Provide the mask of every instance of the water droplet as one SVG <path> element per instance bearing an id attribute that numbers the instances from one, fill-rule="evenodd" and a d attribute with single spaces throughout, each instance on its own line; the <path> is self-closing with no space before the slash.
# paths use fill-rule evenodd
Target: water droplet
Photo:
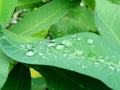
<path id="1" fill-rule="evenodd" d="M 105 60 L 101 58 L 98 60 L 102 63 L 106 61 Z"/>
<path id="2" fill-rule="evenodd" d="M 42 43 L 40 40 L 39 44 L 41 45 Z"/>
<path id="3" fill-rule="evenodd" d="M 21 48 L 25 48 L 27 46 L 23 45 L 20 45 Z"/>
<path id="4" fill-rule="evenodd" d="M 34 46 L 33 44 L 27 44 L 26 47 L 27 49 L 31 49 L 35 47 Z"/>
<path id="5" fill-rule="evenodd" d="M 51 49 L 47 48 L 47 52 L 48 51 Z"/>
<path id="6" fill-rule="evenodd" d="M 82 56 L 83 55 L 83 51 L 81 50 L 79 51 L 77 50 L 72 54 L 78 57 Z"/>
<path id="7" fill-rule="evenodd" d="M 66 54 L 62 55 L 65 57 L 68 55 Z"/>
<path id="8" fill-rule="evenodd" d="M 55 42 L 51 41 L 50 43 L 49 41 L 48 47 L 54 47 L 56 45 Z"/>
<path id="9" fill-rule="evenodd" d="M 81 65 L 82 70 L 83 69 L 86 69 L 88 67 L 84 65 Z"/>
<path id="10" fill-rule="evenodd" d="M 98 61 L 96 61 L 94 62 L 95 66 L 99 66 L 100 64 L 100 62 Z"/>
<path id="11" fill-rule="evenodd" d="M 120 62 L 118 62 L 118 65 L 120 65 Z"/>
<path id="12" fill-rule="evenodd" d="M 89 44 L 93 44 L 95 42 L 91 39 L 88 39 L 87 42 Z"/>
<path id="13" fill-rule="evenodd" d="M 115 67 L 113 65 L 109 65 L 109 69 L 113 71 L 115 70 Z"/>
<path id="14" fill-rule="evenodd" d="M 117 68 L 117 71 L 120 72 L 120 68 Z"/>
<path id="15" fill-rule="evenodd" d="M 45 55 L 44 54 L 40 52 L 39 55 L 41 56 Z"/>
<path id="16" fill-rule="evenodd" d="M 56 46 L 56 49 L 59 50 L 64 50 L 65 46 L 62 44 L 60 44 Z"/>
<path id="17" fill-rule="evenodd" d="M 31 49 L 26 52 L 26 56 L 31 56 L 35 55 L 35 51 Z"/>
<path id="18" fill-rule="evenodd" d="M 74 34 L 71 36 L 74 38 L 77 36 Z"/>
<path id="19" fill-rule="evenodd" d="M 81 63 L 80 62 L 76 62 L 76 64 L 81 65 Z"/>
<path id="20" fill-rule="evenodd" d="M 88 52 L 88 57 L 92 60 L 96 59 L 96 57 L 95 53 L 90 52 L 89 54 Z"/>
<path id="21" fill-rule="evenodd" d="M 80 39 L 82 38 L 77 38 L 78 41 L 82 40 Z"/>
<path id="22" fill-rule="evenodd" d="M 67 47 L 71 47 L 72 45 L 72 43 L 68 40 L 63 40 L 62 43 L 64 45 Z"/>

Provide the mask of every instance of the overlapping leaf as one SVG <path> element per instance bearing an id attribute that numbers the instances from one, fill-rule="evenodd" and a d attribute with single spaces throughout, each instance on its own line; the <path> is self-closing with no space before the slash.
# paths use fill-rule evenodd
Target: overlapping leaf
<path id="1" fill-rule="evenodd" d="M 120 6 L 112 3 L 110 1 L 106 0 L 96 0 L 96 4 L 95 17 L 96 23 L 99 30 L 101 34 L 102 35 L 107 38 L 107 39 L 112 41 L 113 42 L 114 42 L 119 45 L 120 45 L 120 37 L 119 33 L 120 35 L 120 29 L 119 31 L 120 27 Z"/>
<path id="2" fill-rule="evenodd" d="M 1 89 L 6 80 L 8 76 L 9 70 L 9 59 L 8 61 L 9 58 L 3 53 L 1 49 L 0 50 L 0 89 Z"/>
<path id="3" fill-rule="evenodd" d="M 15 26 L 11 27 L 11 29 L 10 30 L 18 34 L 23 34 L 32 35 L 40 32 L 45 29 L 46 29 L 50 26 L 56 22 L 62 17 L 70 11 L 74 5 L 73 4 L 75 3 L 70 1 L 72 0 L 54 0 L 49 3 L 42 6 L 37 10 L 33 12 L 29 13 L 19 22 Z"/>
<path id="4" fill-rule="evenodd" d="M 22 65 L 23 64 L 18 63 L 12 70 L 9 74 L 9 76 L 5 84 L 1 90 L 30 90 L 31 86 L 31 79 L 30 75 L 29 68 Z"/>
<path id="5" fill-rule="evenodd" d="M 0 24 L 3 24 L 1 25 L 6 26 L 12 15 L 13 11 L 14 11 L 17 0 L 0 0 Z"/>
<path id="6" fill-rule="evenodd" d="M 66 15 L 60 20 L 55 24 L 50 27 L 50 33 L 53 38 L 55 38 L 71 34 L 82 32 L 89 32 L 89 31 L 93 32 L 97 32 L 97 30 L 94 20 L 93 15 L 87 8 L 78 6 L 78 7 L 75 8 Z"/>

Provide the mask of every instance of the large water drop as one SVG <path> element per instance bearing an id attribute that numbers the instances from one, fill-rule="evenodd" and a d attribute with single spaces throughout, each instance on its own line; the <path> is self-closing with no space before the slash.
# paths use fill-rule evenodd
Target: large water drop
<path id="1" fill-rule="evenodd" d="M 26 56 L 31 56 L 35 55 L 35 51 L 31 49 L 26 52 Z"/>
<path id="2" fill-rule="evenodd" d="M 65 46 L 62 44 L 60 44 L 56 46 L 56 49 L 59 50 L 64 50 Z"/>

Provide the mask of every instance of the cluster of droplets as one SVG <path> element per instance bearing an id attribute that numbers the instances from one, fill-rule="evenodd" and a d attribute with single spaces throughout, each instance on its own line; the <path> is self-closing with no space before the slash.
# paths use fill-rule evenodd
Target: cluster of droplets
<path id="1" fill-rule="evenodd" d="M 35 53 L 36 53 L 34 49 L 34 46 L 31 42 L 30 44 L 22 45 L 20 46 L 25 49 L 26 49 L 26 56 L 32 57 L 31 56 L 35 55 Z"/>
<path id="2" fill-rule="evenodd" d="M 83 55 L 87 54 L 82 50 L 77 49 L 79 50 L 76 49 L 77 48 L 73 48 L 73 44 L 71 40 L 67 39 L 64 40 L 62 40 L 62 41 L 58 43 L 54 41 L 56 40 L 52 40 L 47 44 L 47 48 L 45 52 L 47 52 L 49 55 L 49 51 L 52 49 L 62 52 L 62 53 L 64 57 L 68 57 L 68 59 L 72 59 L 78 57 L 76 58 L 86 57 Z M 116 64 L 112 63 L 107 61 L 107 59 L 109 59 L 108 57 L 98 56 L 94 53 L 93 52 L 89 52 L 87 56 L 90 61 L 93 62 L 94 66 L 97 67 L 103 64 L 106 64 L 107 65 L 109 70 L 115 71 L 115 70 L 119 72 L 120 72 L 120 63 Z M 36 53 L 34 49 L 34 45 L 32 44 L 28 44 L 26 45 L 21 45 L 21 47 L 26 49 L 27 50 L 26 52 L 26 56 L 30 57 L 35 55 Z M 94 40 L 90 39 L 87 39 L 87 44 L 91 46 L 92 46 L 93 49 L 94 46 Z M 42 57 L 42 58 L 46 58 L 45 55 L 44 51 L 43 53 L 42 51 L 43 51 L 41 47 L 40 47 L 41 49 L 39 50 L 42 50 L 38 52 L 38 55 Z M 84 69 L 88 68 L 87 65 L 82 64 L 78 62 L 75 64 L 79 65 L 82 69 Z M 81 38 L 76 36 L 77 35 L 72 35 L 73 40 L 75 40 L 79 41 L 79 43 L 81 42 Z M 69 49 L 74 49 L 71 53 L 66 53 L 67 50 L 71 50 Z M 37 44 L 41 45 L 44 43 L 40 42 Z M 56 56 L 53 57 L 56 59 L 58 59 L 58 57 Z"/>
<path id="3" fill-rule="evenodd" d="M 108 62 L 109 58 L 108 57 L 98 56 L 100 57 L 97 56 L 93 53 L 89 53 L 88 56 L 91 61 L 95 63 L 94 64 L 95 66 L 99 66 L 104 64 L 109 67 L 107 68 L 112 71 L 113 71 L 117 70 L 115 71 L 120 72 L 120 63 L 116 64 L 109 61 Z"/>

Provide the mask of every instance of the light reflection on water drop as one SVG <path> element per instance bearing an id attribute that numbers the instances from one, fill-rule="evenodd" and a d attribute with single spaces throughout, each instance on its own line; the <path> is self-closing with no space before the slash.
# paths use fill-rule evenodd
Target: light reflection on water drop
<path id="1" fill-rule="evenodd" d="M 72 43 L 68 40 L 63 40 L 62 43 L 64 45 L 67 47 L 71 47 L 72 45 Z"/>
<path id="2" fill-rule="evenodd" d="M 54 47 L 56 44 L 52 41 L 53 42 L 49 42 L 48 47 Z"/>
<path id="3" fill-rule="evenodd" d="M 33 44 L 27 44 L 26 47 L 27 49 L 31 49 L 35 47 L 34 46 Z"/>
<path id="4" fill-rule="evenodd" d="M 35 51 L 31 49 L 26 52 L 26 56 L 32 57 L 31 56 L 35 55 Z"/>
<path id="5" fill-rule="evenodd" d="M 60 44 L 56 46 L 56 49 L 59 50 L 64 50 L 65 46 L 62 44 Z"/>
<path id="6" fill-rule="evenodd" d="M 84 65 L 81 65 L 82 70 L 83 69 L 86 69 L 88 67 Z"/>
<path id="7" fill-rule="evenodd" d="M 89 44 L 93 44 L 95 42 L 91 39 L 88 39 L 87 42 Z"/>
<path id="8" fill-rule="evenodd" d="M 113 65 L 109 65 L 109 67 L 108 68 L 113 71 L 115 70 L 115 67 Z"/>

